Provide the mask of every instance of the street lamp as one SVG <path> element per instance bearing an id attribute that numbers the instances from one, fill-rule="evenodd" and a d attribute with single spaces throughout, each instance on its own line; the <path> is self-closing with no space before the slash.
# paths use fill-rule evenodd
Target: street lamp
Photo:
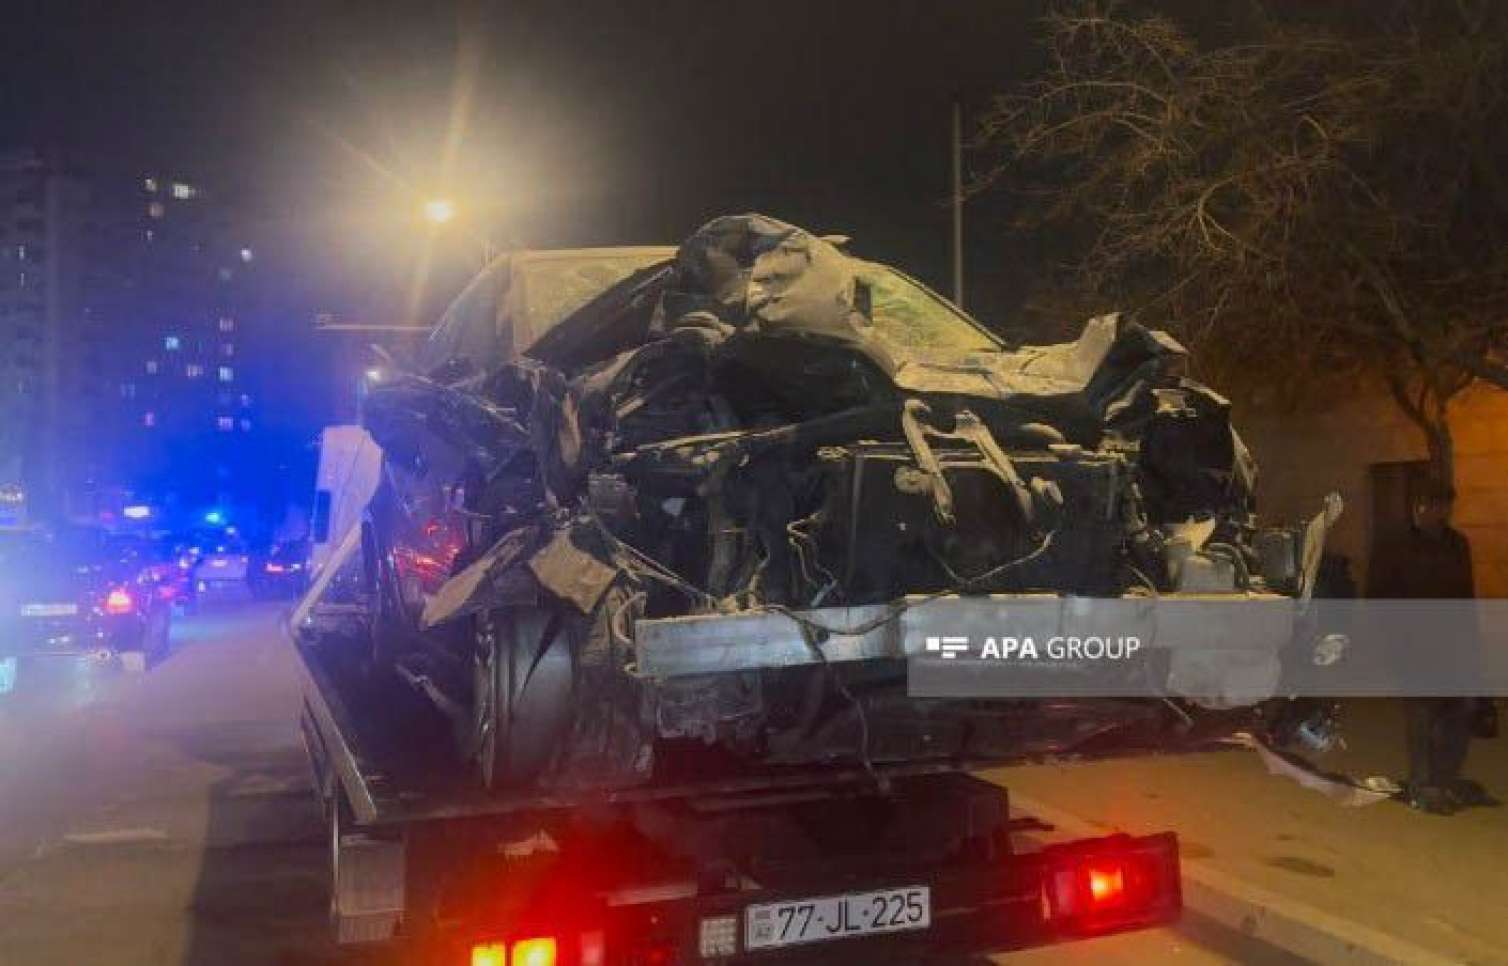
<path id="1" fill-rule="evenodd" d="M 437 197 L 424 202 L 423 213 L 426 220 L 437 229 L 452 222 L 463 223 L 456 218 L 460 213 L 452 199 Z M 479 234 L 473 229 L 462 228 L 463 234 L 480 243 L 481 247 L 482 263 L 485 268 L 498 254 L 497 248 L 485 234 Z M 469 213 L 464 221 L 474 222 L 474 213 Z"/>
<path id="2" fill-rule="evenodd" d="M 454 204 L 450 199 L 436 198 L 425 202 L 423 210 L 425 218 L 433 224 L 444 224 L 452 220 L 456 214 Z"/>

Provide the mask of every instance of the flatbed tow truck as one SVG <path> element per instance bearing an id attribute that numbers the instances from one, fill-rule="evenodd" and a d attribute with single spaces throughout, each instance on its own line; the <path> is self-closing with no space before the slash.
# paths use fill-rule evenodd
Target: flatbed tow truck
<path id="1" fill-rule="evenodd" d="M 491 793 L 445 755 L 443 735 L 422 733 L 423 716 L 404 714 L 402 689 L 381 690 L 342 665 L 336 632 L 291 633 L 303 679 L 302 731 L 329 831 L 331 923 L 340 944 L 399 944 L 406 962 L 508 966 L 845 961 L 869 963 L 946 961 L 1165 924 L 1178 918 L 1182 906 L 1177 839 L 1171 832 L 1141 837 L 1118 835 L 1026 850 L 1015 848 L 1019 833 L 1045 828 L 1030 818 L 1011 818 L 1007 790 L 969 775 L 970 762 L 773 770 L 737 780 L 675 782 L 612 792 Z M 324 613 L 313 625 L 340 624 L 342 615 Z"/>

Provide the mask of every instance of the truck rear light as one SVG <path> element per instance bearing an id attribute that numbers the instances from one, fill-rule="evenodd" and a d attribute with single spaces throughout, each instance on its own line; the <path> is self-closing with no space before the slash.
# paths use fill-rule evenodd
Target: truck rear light
<path id="1" fill-rule="evenodd" d="M 471 966 L 558 966 L 558 945 L 555 937 L 532 937 L 508 942 L 499 941 L 474 944 L 471 948 Z"/>
<path id="2" fill-rule="evenodd" d="M 1176 838 L 1171 833 L 1136 839 L 1121 835 L 1044 849 L 1045 868 L 1042 881 L 1041 912 L 1044 921 L 1055 927 L 1078 932 L 1098 932 L 1139 926 L 1175 919 L 1182 907 Z"/>
<path id="3" fill-rule="evenodd" d="M 605 935 L 601 930 L 582 933 L 581 940 L 580 957 L 578 966 L 606 966 L 607 961 L 606 952 Z"/>
<path id="4" fill-rule="evenodd" d="M 502 942 L 479 943 L 472 946 L 470 960 L 471 966 L 507 966 L 507 944 Z"/>
<path id="5" fill-rule="evenodd" d="M 134 607 L 134 601 L 131 595 L 124 588 L 114 588 L 108 594 L 105 601 L 105 610 L 108 615 L 123 615 L 131 613 Z"/>
<path id="6" fill-rule="evenodd" d="M 557 966 L 557 943 L 554 937 L 536 937 L 514 941 L 511 945 L 509 966 Z"/>
<path id="7" fill-rule="evenodd" d="M 1112 905 L 1123 900 L 1125 896 L 1125 869 L 1120 863 L 1103 863 L 1087 867 L 1087 873 L 1090 903 L 1096 907 L 1104 907 Z"/>

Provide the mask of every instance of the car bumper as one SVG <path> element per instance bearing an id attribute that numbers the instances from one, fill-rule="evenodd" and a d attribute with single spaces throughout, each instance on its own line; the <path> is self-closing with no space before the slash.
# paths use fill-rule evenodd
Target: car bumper
<path id="1" fill-rule="evenodd" d="M 0 657 L 86 656 L 140 649 L 145 638 L 147 622 L 142 618 L 131 616 L 126 618 L 97 620 L 86 618 L 25 618 L 0 624 Z"/>
<path id="2" fill-rule="evenodd" d="M 194 595 L 199 601 L 224 600 L 235 600 L 242 599 L 249 595 L 250 589 L 244 575 L 230 576 L 201 576 L 196 578 L 193 585 Z"/>
<path id="3" fill-rule="evenodd" d="M 106 647 L 91 652 L 73 653 L 35 653 L 27 655 L 0 656 L 0 712 L 9 713 L 51 712 L 71 710 L 87 706 L 105 692 L 111 681 L 118 679 L 126 668 L 119 654 Z"/>

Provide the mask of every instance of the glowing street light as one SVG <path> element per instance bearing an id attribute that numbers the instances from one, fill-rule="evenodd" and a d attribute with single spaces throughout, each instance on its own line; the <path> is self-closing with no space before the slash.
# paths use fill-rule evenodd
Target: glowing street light
<path id="1" fill-rule="evenodd" d="M 483 266 L 489 264 L 497 257 L 498 248 L 475 223 L 478 219 L 477 211 L 469 206 L 464 213 L 464 221 L 458 221 L 458 217 L 463 214 L 452 199 L 443 197 L 435 197 L 424 202 L 422 209 L 425 220 L 436 228 L 456 221 L 462 236 L 480 244 Z M 456 228 L 446 230 L 453 233 Z"/>
<path id="2" fill-rule="evenodd" d="M 435 224 L 444 224 L 452 220 L 456 213 L 454 203 L 448 199 L 438 198 L 425 202 L 423 211 L 426 219 Z"/>

